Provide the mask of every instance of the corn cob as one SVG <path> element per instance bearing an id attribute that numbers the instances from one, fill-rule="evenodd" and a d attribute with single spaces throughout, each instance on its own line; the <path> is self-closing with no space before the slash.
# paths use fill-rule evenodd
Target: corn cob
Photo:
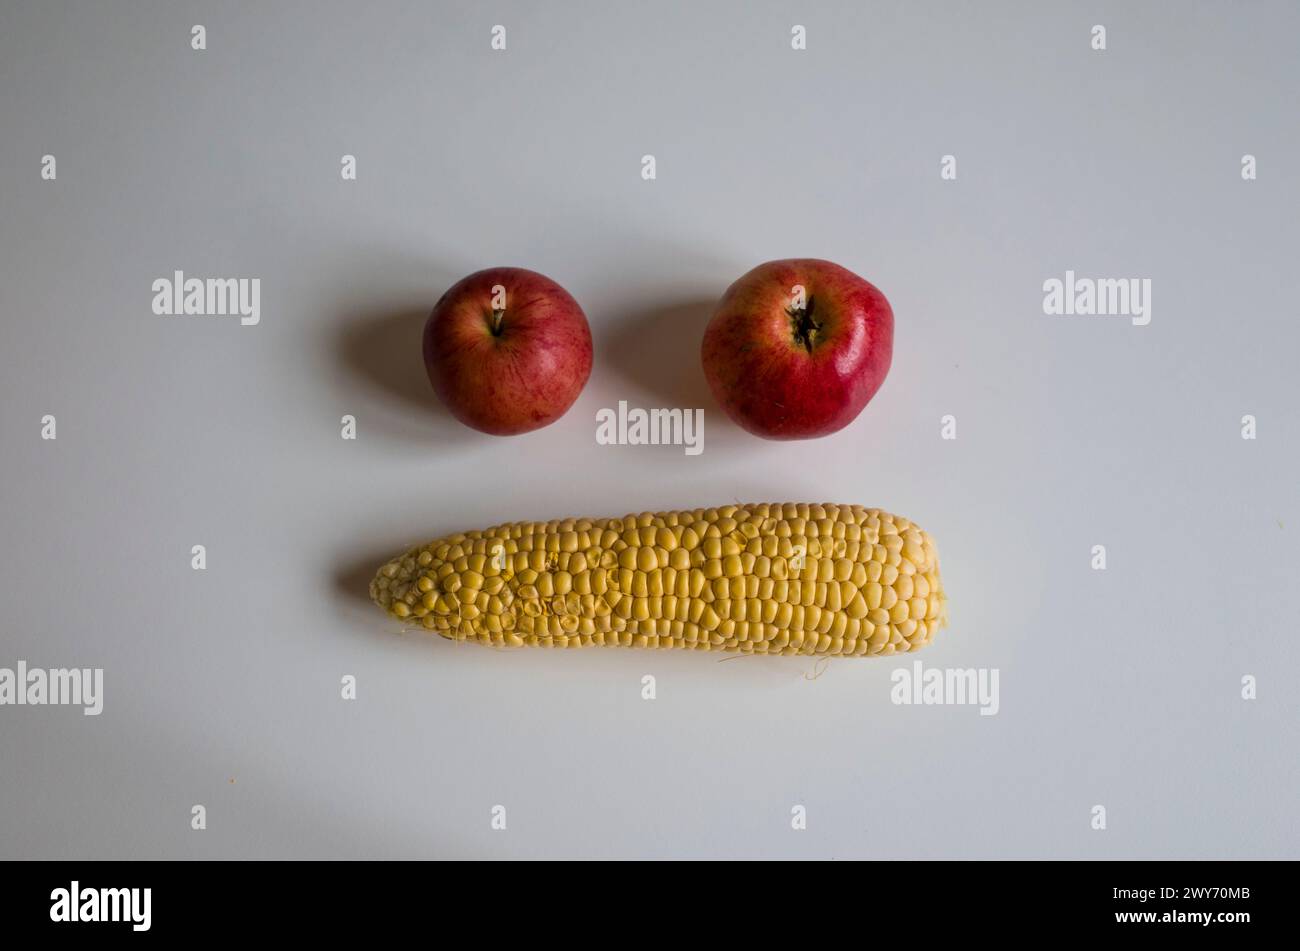
<path id="1" fill-rule="evenodd" d="M 767 654 L 888 655 L 924 647 L 947 619 L 936 550 L 929 535 L 904 518 L 855 505 L 787 503 L 740 505 L 613 518 L 508 523 L 487 530 L 454 534 L 411 549 L 383 566 L 370 585 L 370 597 L 391 616 L 429 629 L 449 639 L 501 646 L 581 647 L 589 645 L 674 648 Z"/>

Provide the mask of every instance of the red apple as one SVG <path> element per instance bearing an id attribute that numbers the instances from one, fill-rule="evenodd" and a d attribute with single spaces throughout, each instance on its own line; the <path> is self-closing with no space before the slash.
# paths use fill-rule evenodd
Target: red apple
<path id="1" fill-rule="evenodd" d="M 572 406 L 589 378 L 592 365 L 592 340 L 586 316 L 571 294 L 543 274 L 522 268 L 500 267 L 478 271 L 460 280 L 440 297 L 424 326 L 423 353 L 427 373 L 434 390 L 455 417 L 468 426 L 493 435 L 514 435 L 534 430 L 554 422 Z"/>
<path id="2" fill-rule="evenodd" d="M 814 259 L 785 259 L 759 265 L 732 284 L 718 304 L 707 327 L 702 344 L 703 368 L 713 394 L 729 416 L 748 432 L 770 439 L 810 439 L 836 432 L 855 419 L 882 384 L 892 362 L 893 314 L 886 297 L 868 281 L 829 261 Z"/>

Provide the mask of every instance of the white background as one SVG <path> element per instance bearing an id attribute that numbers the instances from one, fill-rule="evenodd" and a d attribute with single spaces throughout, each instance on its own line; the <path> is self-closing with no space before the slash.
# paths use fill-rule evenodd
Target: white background
<path id="1" fill-rule="evenodd" d="M 1013 4 L 799 3 L 4 3 L 0 11 L 0 475 L 0 665 L 104 667 L 105 710 L 97 719 L 70 707 L 0 707 L 0 855 L 7 857 L 1297 857 L 1297 437 L 1295 264 L 1298 241 L 1297 7 L 1290 3 Z M 717 505 L 739 500 L 841 501 L 880 506 L 917 520 L 938 540 L 953 622 L 927 650 L 902 660 L 834 660 L 817 680 L 811 660 L 632 651 L 501 652 L 403 634 L 363 597 L 379 562 L 416 541 L 497 522 Z M 753 264 L 785 256 L 826 256 L 869 278 L 889 296 L 897 317 L 895 364 L 883 389 L 853 426 L 819 442 L 770 444 L 743 433 L 718 412 L 698 367 L 698 344 L 712 301 Z M 597 347 L 591 382 L 567 417 L 534 435 L 498 440 L 463 429 L 433 402 L 419 361 L 419 326 L 436 297 L 463 273 L 494 264 L 529 266 L 563 283 L 587 309 Z M 262 323 L 153 316 L 151 283 L 178 268 L 192 276 L 261 278 Z M 1153 280 L 1152 322 L 1044 316 L 1041 284 L 1065 273 Z M 634 406 L 704 407 L 705 451 L 596 445 L 595 413 L 624 399 Z M 891 705 L 890 672 L 911 663 L 1000 670 L 1001 711 Z M 342 155 L 357 156 L 358 181 L 340 180 Z M 942 155 L 957 156 L 958 180 L 940 181 Z M 341 415 L 357 416 L 359 439 L 340 439 Z M 57 156 L 57 180 L 40 180 L 41 155 Z M 657 156 L 658 180 L 641 180 L 641 155 Z M 207 26 L 207 51 L 190 49 L 192 24 Z M 193 544 L 207 546 L 208 570 L 190 570 Z M 790 50 L 794 23 L 807 26 L 808 50 Z M 193 804 L 207 806 L 207 831 L 190 830 Z M 1090 49 L 1094 23 L 1108 27 L 1108 50 Z M 1245 153 L 1258 156 L 1258 181 L 1240 178 Z M 57 415 L 58 440 L 39 438 L 44 414 Z M 1245 674 L 1259 677 L 1259 700 L 1240 698 Z M 495 23 L 507 26 L 508 50 L 489 49 Z M 1089 568 L 1094 544 L 1107 546 L 1108 570 Z M 658 700 L 641 700 L 642 675 L 657 677 Z M 808 830 L 791 831 L 792 806 L 807 807 Z M 345 674 L 358 678 L 358 700 L 339 699 Z M 1258 417 L 1258 439 L 1241 439 L 1242 415 Z M 939 438 L 943 415 L 957 416 L 957 440 Z M 1108 829 L 1089 828 L 1095 804 L 1107 807 Z M 489 828 L 496 804 L 507 807 L 507 831 Z"/>

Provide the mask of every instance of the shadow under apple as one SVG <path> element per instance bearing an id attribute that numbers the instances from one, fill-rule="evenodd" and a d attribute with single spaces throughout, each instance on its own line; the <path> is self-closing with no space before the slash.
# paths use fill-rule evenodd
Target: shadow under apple
<path id="1" fill-rule="evenodd" d="M 365 385 L 375 415 L 364 420 L 358 417 L 360 425 L 383 436 L 431 450 L 487 438 L 469 429 L 455 419 L 436 396 L 426 374 L 422 352 L 422 332 L 432 304 L 377 306 L 350 314 L 343 319 L 337 338 L 336 354 L 342 370 Z"/>
<path id="2" fill-rule="evenodd" d="M 649 398 L 654 406 L 717 409 L 703 373 L 700 357 L 701 340 L 716 300 L 696 298 L 634 312 L 622 318 L 615 326 L 600 355 L 606 365 L 638 392 L 628 392 L 629 403 Z"/>

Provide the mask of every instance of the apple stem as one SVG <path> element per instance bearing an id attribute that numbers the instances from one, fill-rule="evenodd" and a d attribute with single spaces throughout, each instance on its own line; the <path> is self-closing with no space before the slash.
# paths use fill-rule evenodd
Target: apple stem
<path id="1" fill-rule="evenodd" d="M 504 310 L 494 310 L 492 311 L 491 326 L 491 331 L 494 336 L 499 336 L 502 322 L 504 317 Z"/>
<path id="2" fill-rule="evenodd" d="M 821 325 L 813 319 L 814 301 L 810 296 L 803 309 L 789 311 L 794 324 L 793 328 L 795 340 L 803 345 L 808 353 L 812 352 L 814 339 Z"/>

